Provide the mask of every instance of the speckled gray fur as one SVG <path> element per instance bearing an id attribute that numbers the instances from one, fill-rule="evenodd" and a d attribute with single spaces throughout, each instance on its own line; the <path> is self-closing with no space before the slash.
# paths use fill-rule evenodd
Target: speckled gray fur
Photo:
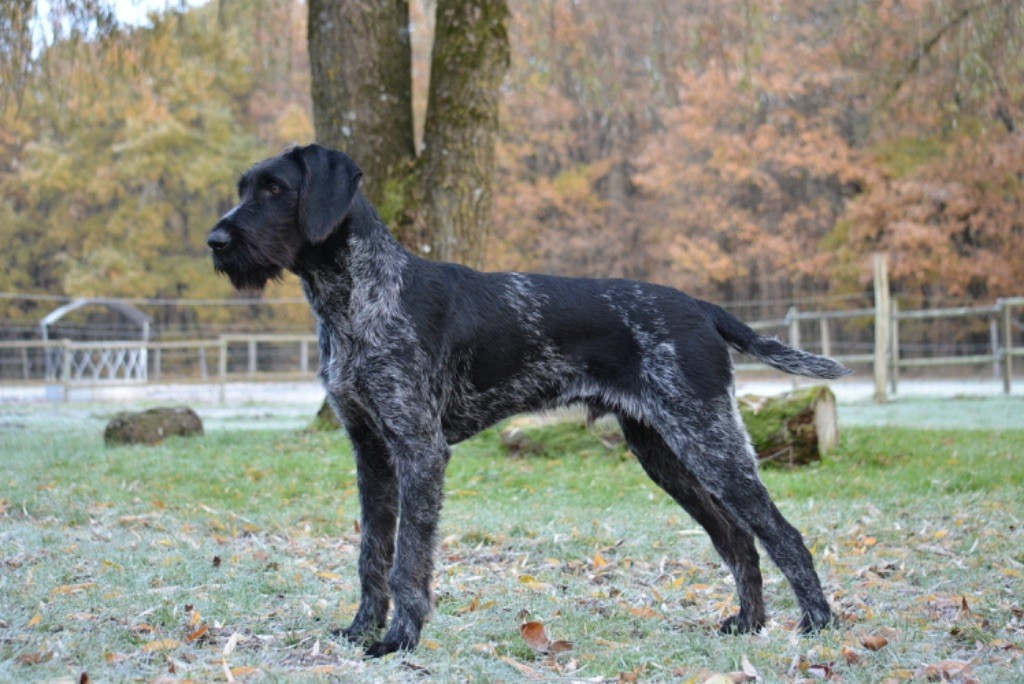
<path id="1" fill-rule="evenodd" d="M 362 602 L 345 634 L 375 656 L 415 647 L 431 610 L 430 586 L 445 472 L 451 445 L 514 413 L 583 402 L 592 416 L 613 412 L 645 471 L 705 528 L 736 581 L 741 611 L 723 624 L 723 632 L 758 630 L 766 621 L 756 537 L 789 580 L 802 607 L 804 629 L 814 631 L 833 619 L 801 535 L 783 518 L 758 477 L 756 458 L 736 408 L 730 346 L 787 372 L 834 379 L 848 371 L 835 362 L 760 336 L 722 309 L 672 289 L 632 281 L 575 279 L 516 273 L 480 273 L 457 265 L 428 262 L 403 250 L 358 189 L 359 169 L 344 154 L 310 145 L 257 164 L 239 183 L 241 203 L 219 222 L 210 235 L 215 267 L 239 286 L 258 287 L 287 269 L 299 274 L 318 323 L 324 386 L 354 445 L 363 517 L 359 568 Z"/>

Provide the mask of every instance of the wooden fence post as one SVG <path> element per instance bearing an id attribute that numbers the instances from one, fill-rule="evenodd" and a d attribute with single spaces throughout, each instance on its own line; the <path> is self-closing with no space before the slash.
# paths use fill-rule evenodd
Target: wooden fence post
<path id="1" fill-rule="evenodd" d="M 219 400 L 221 404 L 225 403 L 226 395 L 227 370 L 228 364 L 228 348 L 227 339 L 221 335 L 219 340 L 218 355 L 218 370 L 219 392 Z"/>
<path id="2" fill-rule="evenodd" d="M 71 372 L 72 358 L 73 354 L 70 339 L 61 339 L 62 349 L 62 360 L 61 377 L 63 388 L 63 398 L 65 402 L 70 401 Z"/>
<path id="3" fill-rule="evenodd" d="M 884 403 L 888 402 L 887 389 L 887 374 L 889 358 L 889 346 L 891 338 L 890 328 L 891 318 L 891 304 L 887 265 L 887 255 L 883 253 L 873 253 L 875 312 L 874 382 L 875 386 L 874 400 L 878 403 Z"/>
<path id="4" fill-rule="evenodd" d="M 900 330 L 899 305 L 897 300 L 891 300 L 891 347 L 890 351 L 891 361 L 891 375 L 890 384 L 892 393 L 897 395 L 900 370 Z"/>
<path id="5" fill-rule="evenodd" d="M 823 316 L 819 319 L 821 342 L 821 355 L 831 358 L 832 352 L 830 324 L 830 320 L 827 316 Z"/>
<path id="6" fill-rule="evenodd" d="M 1012 375 L 1013 345 L 1012 306 L 1009 301 L 1002 298 L 998 300 L 998 305 L 1001 310 L 1002 316 L 1003 339 L 1002 352 L 1002 365 L 1003 387 L 1004 394 L 1010 396 L 1012 389 Z"/>
<path id="7" fill-rule="evenodd" d="M 801 346 L 799 320 L 797 307 L 793 306 L 787 311 L 786 319 L 788 323 L 789 339 L 789 345 L 798 350 Z M 793 375 L 792 380 L 793 387 L 795 390 L 798 386 L 797 376 Z"/>
<path id="8" fill-rule="evenodd" d="M 248 376 L 251 378 L 255 377 L 257 369 L 257 343 L 255 339 L 250 339 L 248 342 Z"/>

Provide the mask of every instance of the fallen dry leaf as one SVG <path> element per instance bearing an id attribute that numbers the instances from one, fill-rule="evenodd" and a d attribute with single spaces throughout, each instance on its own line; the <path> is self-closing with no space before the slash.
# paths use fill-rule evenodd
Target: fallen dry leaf
<path id="1" fill-rule="evenodd" d="M 862 659 L 861 655 L 855 650 L 845 646 L 842 650 L 842 654 L 846 663 L 849 665 L 853 665 L 859 663 Z"/>
<path id="2" fill-rule="evenodd" d="M 565 640 L 557 640 L 550 643 L 549 648 L 549 653 L 555 654 L 573 650 L 573 643 Z"/>
<path id="3" fill-rule="evenodd" d="M 252 666 L 239 666 L 230 668 L 230 672 L 233 677 L 242 678 L 253 674 L 259 671 L 259 668 Z"/>
<path id="4" fill-rule="evenodd" d="M 517 670 L 528 677 L 534 679 L 544 678 L 543 674 L 536 670 L 507 656 L 499 656 L 499 659 Z"/>
<path id="5" fill-rule="evenodd" d="M 478 596 L 474 596 L 474 597 L 471 603 L 458 609 L 456 612 L 458 614 L 463 614 L 467 613 L 474 612 L 478 609 L 480 605 Z"/>
<path id="6" fill-rule="evenodd" d="M 717 673 L 712 675 L 703 681 L 702 684 L 735 684 L 731 675 Z"/>
<path id="7" fill-rule="evenodd" d="M 964 684 L 977 684 L 978 680 L 973 675 L 971 663 L 967 661 L 953 660 L 946 660 L 924 666 L 914 673 L 915 679 L 923 679 L 927 681 L 960 682 Z"/>
<path id="8" fill-rule="evenodd" d="M 186 642 L 191 643 L 207 635 L 209 628 L 207 625 L 203 625 L 187 636 Z"/>
<path id="9" fill-rule="evenodd" d="M 49 651 L 47 652 L 39 652 L 27 653 L 17 656 L 16 660 L 19 664 L 26 665 L 36 665 L 51 660 L 54 656 L 54 652 Z"/>
<path id="10" fill-rule="evenodd" d="M 87 582 L 85 583 L 75 584 L 69 585 L 65 585 L 52 589 L 51 593 L 55 595 L 63 595 L 77 593 L 97 586 L 95 582 Z"/>
<path id="11" fill-rule="evenodd" d="M 889 642 L 885 637 L 878 635 L 871 635 L 864 638 L 861 643 L 866 649 L 873 651 L 878 651 L 886 646 Z"/>
<path id="12" fill-rule="evenodd" d="M 600 552 L 595 552 L 593 560 L 593 564 L 595 569 L 599 569 L 608 565 L 608 562 L 603 556 Z"/>
<path id="13" fill-rule="evenodd" d="M 530 621 L 520 625 L 520 633 L 528 645 L 536 651 L 542 653 L 547 653 L 550 645 L 550 641 L 546 633 L 543 623 L 536 621 Z"/>
<path id="14" fill-rule="evenodd" d="M 241 638 L 241 634 L 236 631 L 231 636 L 228 640 L 223 649 L 222 654 L 225 657 L 229 656 L 233 651 Z"/>
<path id="15" fill-rule="evenodd" d="M 632 615 L 645 619 L 656 619 L 664 617 L 660 612 L 649 607 L 629 607 L 628 612 Z"/>
<path id="16" fill-rule="evenodd" d="M 173 639 L 166 638 L 164 639 L 156 639 L 145 644 L 141 649 L 142 652 L 147 653 L 164 650 L 170 650 L 180 646 L 180 642 Z"/>
<path id="17" fill-rule="evenodd" d="M 28 627 L 33 627 L 41 623 L 42 617 L 40 613 L 36 613 L 30 620 L 27 624 Z"/>
<path id="18" fill-rule="evenodd" d="M 336 573 L 331 572 L 327 571 L 318 571 L 314 574 L 322 579 L 333 581 L 338 581 L 342 579 L 342 576 Z"/>

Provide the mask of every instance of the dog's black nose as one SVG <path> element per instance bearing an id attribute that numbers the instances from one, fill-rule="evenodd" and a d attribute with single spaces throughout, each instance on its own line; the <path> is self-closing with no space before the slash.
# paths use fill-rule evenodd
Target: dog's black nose
<path id="1" fill-rule="evenodd" d="M 209 235 L 207 243 L 210 248 L 215 251 L 221 250 L 227 246 L 230 241 L 230 236 L 228 231 L 220 227 L 216 227 Z"/>

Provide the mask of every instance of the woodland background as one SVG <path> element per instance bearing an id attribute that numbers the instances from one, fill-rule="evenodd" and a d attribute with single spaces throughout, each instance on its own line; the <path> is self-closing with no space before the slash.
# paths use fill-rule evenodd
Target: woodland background
<path id="1" fill-rule="evenodd" d="M 483 267 L 573 275 L 618 276 L 656 281 L 735 306 L 747 319 L 774 315 L 794 300 L 832 307 L 869 296 L 871 251 L 889 252 L 893 293 L 910 307 L 931 307 L 1021 294 L 1024 248 L 1024 8 L 1018 0 L 726 0 L 710 3 L 682 0 L 509 0 L 511 63 L 502 87 L 492 214 Z M 205 244 L 208 227 L 234 203 L 234 181 L 253 161 L 314 139 L 305 3 L 294 0 L 229 0 L 153 14 L 146 26 L 124 26 L 85 0 L 82 17 L 50 16 L 50 30 L 25 33 L 14 1 L 0 15 L 0 215 L 0 293 L 199 299 L 235 297 L 227 281 L 213 273 Z M 415 118 L 423 126 L 432 29 L 432 0 L 411 0 Z M 239 308 L 182 308 L 161 306 L 157 323 L 183 328 L 230 323 Z M 0 319 L 32 326 L 52 303 L 0 298 Z M 304 308 L 249 310 L 275 329 L 306 321 Z M 270 288 L 269 298 L 299 296 L 298 282 L 290 277 Z"/>

